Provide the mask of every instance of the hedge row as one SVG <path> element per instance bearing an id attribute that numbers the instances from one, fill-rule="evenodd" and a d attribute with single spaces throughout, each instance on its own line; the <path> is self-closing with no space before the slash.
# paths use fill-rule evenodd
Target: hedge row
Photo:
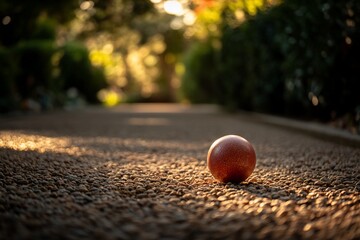
<path id="1" fill-rule="evenodd" d="M 360 0 L 316 0 L 312 1 L 294 0 L 288 0 L 280 5 L 259 13 L 238 26 L 233 28 L 229 23 L 234 17 L 232 13 L 225 9 L 222 30 L 221 45 L 219 49 L 214 48 L 211 41 L 193 46 L 190 50 L 185 60 L 186 70 L 183 81 L 183 90 L 185 97 L 194 102 L 214 102 L 219 103 L 230 109 L 243 109 L 280 114 L 315 117 L 323 120 L 327 120 L 347 114 L 351 114 L 354 120 L 360 115 Z"/>
<path id="2" fill-rule="evenodd" d="M 86 101 L 93 103 L 97 101 L 96 96 L 97 91 L 106 86 L 106 82 L 105 77 L 101 69 L 97 69 L 92 66 L 89 57 L 88 51 L 83 45 L 76 43 L 68 43 L 61 47 L 56 47 L 53 40 L 39 39 L 20 42 L 15 46 L 11 48 L 0 48 L 0 112 L 6 112 L 16 110 L 28 110 L 35 106 L 28 105 L 35 104 L 37 108 L 46 109 L 58 106 L 63 106 L 67 101 L 66 91 L 69 89 L 76 89 Z"/>

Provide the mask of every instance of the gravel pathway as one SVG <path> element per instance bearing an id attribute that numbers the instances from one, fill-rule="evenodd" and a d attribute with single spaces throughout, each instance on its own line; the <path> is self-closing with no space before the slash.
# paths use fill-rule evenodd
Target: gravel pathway
<path id="1" fill-rule="evenodd" d="M 221 113 L 208 106 L 190 108 L 176 105 L 153 105 L 149 106 L 135 105 L 109 109 L 90 108 L 79 112 L 58 112 L 18 117 L 3 117 L 0 121 L 0 239 L 316 239 L 360 239 L 360 149 L 329 142 L 291 131 L 263 124 L 240 116 Z M 240 184 L 224 184 L 216 182 L 206 168 L 206 156 L 209 147 L 214 140 L 226 134 L 238 134 L 252 142 L 257 154 L 257 165 L 254 172 L 247 181 Z"/>

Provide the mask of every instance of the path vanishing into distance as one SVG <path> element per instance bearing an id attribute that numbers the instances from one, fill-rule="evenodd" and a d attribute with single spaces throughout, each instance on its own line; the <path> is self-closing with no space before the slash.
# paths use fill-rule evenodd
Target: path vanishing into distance
<path id="1" fill-rule="evenodd" d="M 47 113 L 0 117 L 0 239 L 205 239 L 360 239 L 360 147 L 341 144 L 298 131 L 268 124 L 242 113 L 233 115 L 224 113 L 209 105 L 194 106 L 172 105 L 125 105 L 107 109 L 96 107 L 86 108 L 79 111 L 56 111 Z M 245 182 L 238 184 L 223 184 L 214 180 L 206 166 L 207 151 L 214 140 L 228 134 L 242 135 L 253 144 L 257 155 L 257 164 L 253 173 Z"/>

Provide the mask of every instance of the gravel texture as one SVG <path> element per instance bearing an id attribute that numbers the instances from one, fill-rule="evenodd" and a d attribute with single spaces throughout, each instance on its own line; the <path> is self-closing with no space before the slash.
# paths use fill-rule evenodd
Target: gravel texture
<path id="1" fill-rule="evenodd" d="M 109 109 L 91 108 L 78 112 L 58 112 L 16 117 L 1 117 L 0 122 L 0 239 L 360 239 L 360 149 L 342 145 L 265 124 L 235 115 L 221 113 L 211 106 L 187 107 L 176 105 L 136 105 Z M 206 157 L 208 149 L 214 140 L 226 134 L 239 134 L 252 142 L 257 154 L 257 165 L 252 175 L 242 184 L 222 184 L 213 179 L 206 166 Z"/>

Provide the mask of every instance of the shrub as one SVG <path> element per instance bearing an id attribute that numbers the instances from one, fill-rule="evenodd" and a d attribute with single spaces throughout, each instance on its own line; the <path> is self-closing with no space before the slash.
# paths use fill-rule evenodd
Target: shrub
<path id="1" fill-rule="evenodd" d="M 76 88 L 85 98 L 85 99 L 91 103 L 98 102 L 96 95 L 98 91 L 106 86 L 106 80 L 103 71 L 100 69 L 94 68 L 91 63 L 89 57 L 89 53 L 86 47 L 79 43 L 73 42 L 72 43 L 68 43 L 61 48 L 60 50 L 62 57 L 60 58 L 59 65 L 60 72 L 59 76 L 59 80 L 62 84 L 64 89 Z"/>
<path id="2" fill-rule="evenodd" d="M 18 62 L 18 67 L 19 71 L 16 78 L 16 82 L 17 90 L 22 100 L 23 99 L 30 99 L 39 100 L 41 103 L 43 97 L 50 97 L 45 93 L 56 91 L 53 89 L 54 83 L 54 68 L 51 60 L 56 48 L 53 41 L 45 40 L 31 40 L 27 41 L 21 42 L 16 46 L 15 50 Z M 44 103 L 43 108 L 46 108 L 49 103 Z M 51 101 L 48 98 L 47 101 Z"/>
<path id="3" fill-rule="evenodd" d="M 52 19 L 43 19 L 38 21 L 34 30 L 31 35 L 31 39 L 35 39 L 40 40 L 40 39 L 47 40 L 55 40 L 56 38 L 56 21 Z"/>
<path id="4" fill-rule="evenodd" d="M 210 56 L 214 51 L 210 46 L 196 45 L 190 49 L 187 74 L 184 78 L 185 91 L 188 96 L 206 96 L 230 108 L 234 107 L 257 111 L 316 118 L 328 120 L 335 116 L 340 116 L 347 113 L 354 116 L 360 105 L 360 82 L 357 78 L 360 74 L 360 31 L 358 27 L 360 23 L 360 2 L 355 0 L 320 0 L 312 1 L 288 0 L 270 9 L 260 12 L 240 25 L 235 27 L 224 18 L 222 27 L 221 46 L 218 59 Z M 233 13 L 225 12 L 222 16 L 228 17 Z M 222 94 L 213 94 L 218 89 Z M 206 63 L 211 60 L 212 64 Z"/>
<path id="5" fill-rule="evenodd" d="M 360 23 L 360 17 L 354 13 L 360 11 L 360 2 L 352 0 L 343 1 L 327 0 L 320 0 L 307 3 L 297 0 L 290 0 L 268 12 L 267 18 L 271 23 L 276 20 L 274 16 L 282 20 L 274 36 L 274 41 L 272 45 L 280 49 L 284 57 L 281 69 L 283 73 L 286 87 L 285 91 L 287 112 L 293 113 L 296 109 L 290 103 L 295 103 L 295 106 L 301 106 L 300 112 L 323 119 L 329 119 L 332 114 L 342 115 L 347 112 L 352 112 L 360 103 L 360 96 L 355 89 L 359 89 L 360 85 L 355 76 L 359 74 L 359 68 L 355 69 L 360 64 L 359 51 L 359 29 L 354 28 Z"/>
<path id="6" fill-rule="evenodd" d="M 16 66 L 16 62 L 13 55 L 10 50 L 0 47 L 0 112 L 7 112 L 12 110 L 16 108 L 17 103 L 16 90 L 16 86 L 15 79 L 17 70 Z"/>
<path id="7" fill-rule="evenodd" d="M 216 87 L 217 81 L 217 69 L 216 50 L 212 46 L 210 41 L 203 43 L 197 43 L 193 45 L 184 58 L 184 62 L 186 70 L 184 74 L 182 84 L 181 86 L 184 97 L 192 102 L 196 103 L 213 102 L 217 100 L 218 90 Z"/>

